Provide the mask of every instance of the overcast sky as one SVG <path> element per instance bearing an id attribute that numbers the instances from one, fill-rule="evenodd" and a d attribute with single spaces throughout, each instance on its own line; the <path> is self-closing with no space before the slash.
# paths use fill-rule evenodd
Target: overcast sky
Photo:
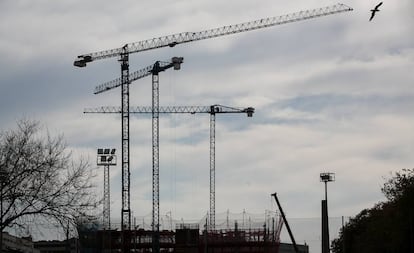
<path id="1" fill-rule="evenodd" d="M 168 60 L 174 56 L 185 57 L 180 71 L 169 70 L 160 74 L 160 105 L 206 105 L 219 104 L 237 107 L 253 107 L 257 110 L 251 119 L 242 114 L 216 116 L 216 213 L 241 212 L 259 213 L 276 208 L 269 195 L 276 191 L 288 217 L 295 218 L 320 217 L 320 201 L 324 196 L 324 188 L 318 177 L 321 172 L 334 172 L 337 180 L 329 185 L 329 215 L 333 217 L 351 216 L 385 199 L 379 190 L 390 172 L 414 167 L 414 73 L 414 2 L 410 0 L 385 1 L 373 21 L 369 22 L 370 10 L 379 2 L 349 0 L 343 3 L 352 7 L 355 11 L 228 36 L 130 55 L 130 71 L 141 69 L 159 60 Z M 121 151 L 121 121 L 119 115 L 83 115 L 83 108 L 109 105 L 120 106 L 121 98 L 119 89 L 93 95 L 95 86 L 120 76 L 120 67 L 116 58 L 96 61 L 81 69 L 72 66 L 77 55 L 120 47 L 127 43 L 187 31 L 197 31 L 331 5 L 337 2 L 326 0 L 267 0 L 191 1 L 181 0 L 101 1 L 1 0 L 0 8 L 0 129 L 14 128 L 17 120 L 24 118 L 39 120 L 54 134 L 62 133 L 76 156 L 88 157 L 95 164 L 97 147 L 114 147 Z M 160 115 L 160 212 L 163 216 L 170 211 L 175 219 L 200 220 L 209 209 L 209 114 L 190 115 Z M 131 208 L 134 216 L 145 216 L 151 212 L 151 117 L 142 115 L 133 115 L 130 122 L 131 156 Z M 131 105 L 151 105 L 151 77 L 130 84 Z M 111 169 L 111 198 L 113 220 L 121 216 L 121 171 L 119 165 Z M 102 194 L 103 176 L 96 181 Z"/>

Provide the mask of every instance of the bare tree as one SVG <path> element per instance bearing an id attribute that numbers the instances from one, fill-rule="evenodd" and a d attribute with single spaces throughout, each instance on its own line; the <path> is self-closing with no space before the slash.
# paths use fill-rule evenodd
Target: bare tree
<path id="1" fill-rule="evenodd" d="M 26 227 L 28 219 L 33 222 L 39 221 L 64 224 L 67 226 L 68 222 L 74 224 L 79 217 L 83 217 L 95 209 L 98 202 L 96 201 L 91 180 L 92 175 L 89 163 L 83 160 L 73 161 L 71 152 L 68 151 L 62 136 L 52 137 L 40 127 L 38 122 L 22 120 L 17 123 L 17 129 L 0 132 L 0 167 L 1 199 L 1 219 L 0 232 L 7 227 Z"/>

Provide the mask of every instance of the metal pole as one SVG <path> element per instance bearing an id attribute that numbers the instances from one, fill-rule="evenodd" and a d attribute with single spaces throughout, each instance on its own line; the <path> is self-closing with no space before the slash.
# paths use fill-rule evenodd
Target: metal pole
<path id="1" fill-rule="evenodd" d="M 321 208 L 322 210 L 321 214 L 322 226 L 322 253 L 329 253 L 330 251 L 329 229 L 328 206 L 327 187 L 327 183 L 335 180 L 334 175 L 334 173 L 322 173 L 321 172 L 320 177 L 321 182 L 324 182 L 325 194 L 325 198 L 322 202 Z"/>
<path id="2" fill-rule="evenodd" d="M 3 246 L 3 175 L 0 175 L 0 203 L 1 201 L 0 208 L 0 219 L 1 217 L 0 224 L 0 252 L 2 252 Z"/>
<path id="3" fill-rule="evenodd" d="M 110 220 L 110 193 L 109 174 L 109 165 L 105 165 L 104 168 L 104 196 L 103 215 L 103 220 L 104 230 L 110 230 L 111 225 Z"/>
<path id="4" fill-rule="evenodd" d="M 342 216 L 342 238 L 343 236 L 342 241 L 343 253 L 346 253 L 345 240 L 346 235 L 344 227 L 345 227 L 344 220 L 344 216 Z"/>
<path id="5" fill-rule="evenodd" d="M 330 247 L 329 230 L 329 220 L 328 209 L 328 205 L 327 188 L 327 182 L 325 182 L 325 194 L 326 210 L 326 240 L 327 252 L 329 253 L 330 251 Z"/>
<path id="6" fill-rule="evenodd" d="M 274 198 L 278 206 L 279 210 L 281 214 L 285 224 L 288 231 L 288 233 L 291 239 L 294 249 L 295 252 L 298 253 L 299 253 L 299 249 L 298 248 L 292 232 L 289 225 L 282 208 L 277 197 L 277 195 L 278 194 L 275 193 L 271 194 Z"/>
<path id="7" fill-rule="evenodd" d="M 328 223 L 327 204 L 326 200 L 322 200 L 321 205 L 322 213 L 322 253 L 329 253 L 329 238 Z"/>

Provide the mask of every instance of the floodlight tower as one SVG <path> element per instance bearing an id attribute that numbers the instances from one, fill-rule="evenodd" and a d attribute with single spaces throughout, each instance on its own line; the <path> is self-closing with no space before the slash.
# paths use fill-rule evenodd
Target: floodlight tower
<path id="1" fill-rule="evenodd" d="M 325 198 L 322 202 L 322 253 L 328 253 L 330 252 L 329 231 L 328 212 L 327 197 L 327 183 L 330 182 L 335 181 L 335 174 L 333 173 L 323 172 L 325 173 L 320 173 L 320 181 L 325 183 Z"/>
<path id="2" fill-rule="evenodd" d="M 110 222 L 110 193 L 109 172 L 109 167 L 111 166 L 115 166 L 116 164 L 116 157 L 115 153 L 116 149 L 112 148 L 112 149 L 107 148 L 103 149 L 104 148 L 98 148 L 97 151 L 97 165 L 99 166 L 103 166 L 104 168 L 104 188 L 103 221 L 103 226 L 104 230 L 109 230 L 111 225 Z"/>

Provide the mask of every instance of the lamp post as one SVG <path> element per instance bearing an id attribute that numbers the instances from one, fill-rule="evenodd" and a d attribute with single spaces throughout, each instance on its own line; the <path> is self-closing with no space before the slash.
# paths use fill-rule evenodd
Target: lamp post
<path id="1" fill-rule="evenodd" d="M 327 183 L 330 182 L 335 181 L 335 177 L 334 173 L 330 173 L 326 172 L 324 173 L 320 173 L 320 181 L 325 183 L 325 198 L 322 202 L 322 253 L 328 253 L 330 252 L 329 231 L 328 214 L 327 195 Z"/>

